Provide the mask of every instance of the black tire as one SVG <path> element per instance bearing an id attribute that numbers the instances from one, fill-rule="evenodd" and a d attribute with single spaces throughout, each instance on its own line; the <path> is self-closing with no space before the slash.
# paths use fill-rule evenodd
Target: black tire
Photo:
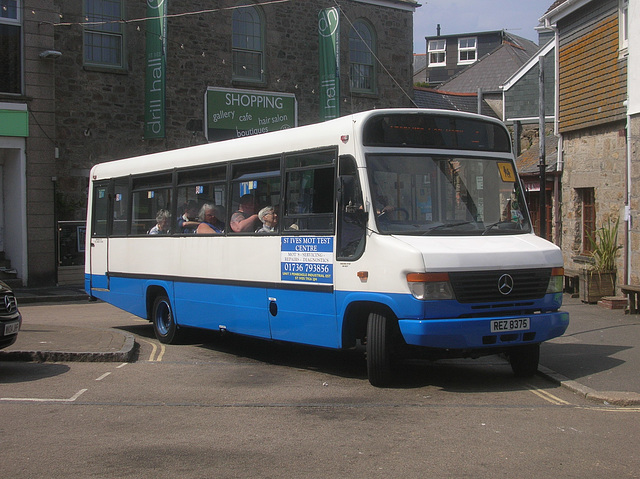
<path id="1" fill-rule="evenodd" d="M 374 313 L 369 314 L 367 326 L 366 357 L 368 378 L 371 385 L 378 387 L 386 387 L 392 384 L 392 336 L 390 326 L 390 322 L 384 314 Z"/>
<path id="2" fill-rule="evenodd" d="M 168 297 L 164 295 L 161 295 L 155 298 L 151 313 L 151 317 L 156 337 L 161 343 L 170 344 L 177 342 L 178 336 L 178 328 L 175 322 L 170 302 Z"/>
<path id="3" fill-rule="evenodd" d="M 515 376 L 524 378 L 531 377 L 537 373 L 540 353 L 540 344 L 532 344 L 530 345 L 516 347 L 509 351 L 508 356 L 512 370 Z"/>

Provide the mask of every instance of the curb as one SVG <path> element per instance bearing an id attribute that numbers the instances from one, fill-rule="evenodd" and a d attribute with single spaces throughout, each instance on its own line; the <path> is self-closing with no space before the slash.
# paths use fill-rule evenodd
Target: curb
<path id="1" fill-rule="evenodd" d="M 85 294 L 54 295 L 44 296 L 22 296 L 19 291 L 18 292 L 14 292 L 19 306 L 27 304 L 34 304 L 55 302 L 89 301 L 89 295 Z"/>
<path id="2" fill-rule="evenodd" d="M 118 351 L 112 352 L 76 352 L 54 351 L 0 351 L 0 361 L 48 362 L 131 362 L 135 355 L 138 346 L 132 334 L 122 333 L 125 338 L 124 346 Z"/>
<path id="3" fill-rule="evenodd" d="M 583 397 L 592 401 L 611 405 L 624 406 L 635 406 L 640 405 L 640 394 L 632 392 L 610 391 L 597 391 L 581 384 L 543 366 L 539 366 L 538 370 L 538 374 Z"/>

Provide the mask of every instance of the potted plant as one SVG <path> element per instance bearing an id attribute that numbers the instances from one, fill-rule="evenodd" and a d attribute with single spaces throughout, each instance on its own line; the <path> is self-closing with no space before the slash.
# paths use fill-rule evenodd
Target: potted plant
<path id="1" fill-rule="evenodd" d="M 590 255 L 593 260 L 593 264 L 589 269 L 585 269 L 580 278 L 580 288 L 582 301 L 589 303 L 594 303 L 599 301 L 602 297 L 615 295 L 616 265 L 616 261 L 622 246 L 618 244 L 618 235 L 619 219 L 613 221 L 609 218 L 606 223 L 596 230 L 589 238 L 592 248 Z"/>

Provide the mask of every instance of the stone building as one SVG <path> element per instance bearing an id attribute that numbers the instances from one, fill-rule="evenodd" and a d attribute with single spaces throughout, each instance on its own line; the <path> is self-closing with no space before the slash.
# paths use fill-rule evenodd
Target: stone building
<path id="1" fill-rule="evenodd" d="M 637 227 L 629 220 L 637 207 L 628 198 L 633 178 L 628 175 L 637 165 L 637 159 L 629 148 L 628 121 L 627 63 L 631 52 L 628 45 L 628 32 L 633 31 L 629 22 L 627 0 L 559 0 L 553 3 L 542 18 L 546 26 L 555 28 L 557 45 L 557 109 L 556 128 L 561 140 L 560 161 L 563 165 L 562 200 L 562 246 L 566 268 L 579 270 L 589 264 L 592 245 L 589 238 L 608 221 L 620 221 L 619 240 L 623 248 L 617 266 L 617 283 L 638 282 L 637 261 L 632 264 L 631 257 L 636 256 L 633 237 L 637 237 Z"/>
<path id="2" fill-rule="evenodd" d="M 372 108 L 412 106 L 413 13 L 419 4 L 413 0 L 346 0 L 338 3 L 328 0 L 279 0 L 206 2 L 197 0 L 11 0 L 0 18 L 2 61 L 12 71 L 0 84 L 0 159 L 2 196 L 5 202 L 0 219 L 0 242 L 6 265 L 23 285 L 35 286 L 56 283 L 61 264 L 58 235 L 60 221 L 84 220 L 89 171 L 94 163 L 204 143 L 240 130 L 238 125 L 227 125 L 222 134 L 214 125 L 215 94 L 281 99 L 291 102 L 287 127 L 321 121 L 321 102 L 333 101 L 334 114 L 343 115 Z M 321 97 L 319 32 L 320 12 L 333 7 L 338 49 L 336 98 Z M 250 127 L 242 135 L 264 130 Z"/>

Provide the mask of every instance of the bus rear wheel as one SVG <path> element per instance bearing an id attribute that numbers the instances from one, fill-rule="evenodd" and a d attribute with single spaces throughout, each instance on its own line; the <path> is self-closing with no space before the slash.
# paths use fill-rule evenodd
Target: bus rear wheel
<path id="1" fill-rule="evenodd" d="M 378 313 L 370 313 L 368 318 L 367 327 L 366 356 L 367 370 L 369 382 L 374 386 L 379 387 L 386 387 L 391 385 L 393 376 L 392 371 L 392 345 L 391 322 L 386 315 Z"/>
<path id="2" fill-rule="evenodd" d="M 177 325 L 175 322 L 170 302 L 168 297 L 164 295 L 159 295 L 154 301 L 152 311 L 152 321 L 156 337 L 161 343 L 170 344 L 177 341 L 178 331 Z"/>
<path id="3" fill-rule="evenodd" d="M 532 377 L 537 371 L 539 362 L 540 350 L 540 344 L 532 344 L 513 348 L 508 354 L 509 361 L 513 372 L 516 377 L 523 377 L 521 378 Z"/>

